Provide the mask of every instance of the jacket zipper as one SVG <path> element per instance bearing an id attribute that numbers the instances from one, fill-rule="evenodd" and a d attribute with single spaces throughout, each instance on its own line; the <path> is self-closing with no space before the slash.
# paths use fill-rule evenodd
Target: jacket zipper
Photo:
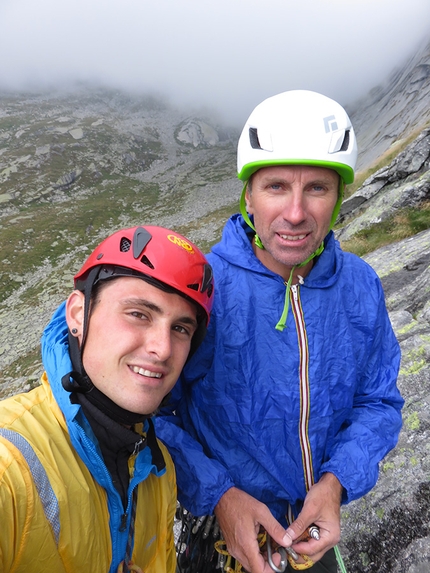
<path id="1" fill-rule="evenodd" d="M 299 373 L 300 395 L 300 411 L 299 434 L 301 448 L 306 489 L 308 491 L 314 482 L 312 462 L 312 455 L 308 429 L 310 413 L 310 396 L 309 373 L 309 350 L 305 322 L 299 294 L 299 285 L 291 285 L 291 304 L 296 326 L 298 338 L 299 352 Z"/>
<path id="2" fill-rule="evenodd" d="M 127 521 L 129 513 L 129 508 L 131 507 L 132 499 L 132 492 L 130 492 L 128 498 L 127 508 L 126 513 L 121 514 L 119 531 L 122 532 L 126 531 L 127 527 Z M 144 441 L 141 437 L 135 444 L 134 449 L 130 457 L 136 457 L 139 452 L 140 446 Z M 134 467 L 133 469 L 133 474 L 130 475 L 130 483 L 134 475 Z M 133 487 L 132 491 L 135 489 Z M 134 486 L 137 487 L 137 485 Z"/>
<path id="3" fill-rule="evenodd" d="M 113 484 L 111 476 L 102 458 L 95 449 L 93 442 L 88 437 L 79 424 L 75 422 L 82 440 L 85 442 L 85 449 L 88 451 L 92 451 L 99 465 L 111 486 L 110 491 L 102 485 L 100 486 L 105 490 L 108 497 L 116 496 L 120 503 L 119 506 L 123 507 L 119 495 Z M 108 526 L 110 533 L 112 553 L 112 560 L 111 565 L 118 558 L 117 553 L 114 548 L 120 546 L 121 544 L 117 536 L 113 537 L 115 529 L 123 535 L 127 528 L 126 526 L 131 507 L 131 493 L 129 493 L 127 508 L 125 513 L 121 513 L 119 527 L 118 523 L 111 528 L 109 522 Z"/>

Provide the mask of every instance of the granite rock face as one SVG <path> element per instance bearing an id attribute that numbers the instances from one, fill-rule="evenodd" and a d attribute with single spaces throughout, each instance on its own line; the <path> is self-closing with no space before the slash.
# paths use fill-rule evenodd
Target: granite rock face
<path id="1" fill-rule="evenodd" d="M 377 272 L 382 281 L 392 324 L 401 348 L 402 356 L 398 385 L 405 400 L 403 415 L 403 426 L 397 447 L 389 453 L 381 463 L 379 480 L 374 489 L 363 498 L 342 508 L 342 538 L 340 548 L 349 572 L 360 573 L 414 573 L 430 571 L 430 328 L 430 231 L 425 231 L 415 236 L 383 248 L 363 257 Z"/>

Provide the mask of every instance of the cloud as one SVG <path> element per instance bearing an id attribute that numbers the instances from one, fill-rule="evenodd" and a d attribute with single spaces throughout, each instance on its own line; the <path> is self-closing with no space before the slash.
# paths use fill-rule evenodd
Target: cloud
<path id="1" fill-rule="evenodd" d="M 285 90 L 299 88 L 319 91 L 345 104 L 364 94 L 383 79 L 413 51 L 426 35 L 429 39 L 430 3 L 426 0 L 278 0 L 222 0 L 204 2 L 200 0 L 81 0 L 0 0 L 0 88 L 17 89 L 39 86 L 43 87 L 64 86 L 76 81 L 98 82 L 118 88 L 166 93 L 174 104 L 213 107 L 228 120 L 241 125 L 256 104 L 266 97 Z"/>

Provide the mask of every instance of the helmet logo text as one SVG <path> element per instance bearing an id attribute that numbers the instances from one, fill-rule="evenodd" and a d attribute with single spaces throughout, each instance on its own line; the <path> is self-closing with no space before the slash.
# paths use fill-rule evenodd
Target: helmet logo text
<path id="1" fill-rule="evenodd" d="M 170 233 L 167 237 L 169 241 L 181 247 L 191 254 L 195 254 L 192 246 L 186 241 L 182 238 L 176 236 Z"/>
<path id="2" fill-rule="evenodd" d="M 328 133 L 331 131 L 335 131 L 338 129 L 338 125 L 336 121 L 335 115 L 331 115 L 324 118 L 323 119 L 324 122 L 325 132 Z"/>

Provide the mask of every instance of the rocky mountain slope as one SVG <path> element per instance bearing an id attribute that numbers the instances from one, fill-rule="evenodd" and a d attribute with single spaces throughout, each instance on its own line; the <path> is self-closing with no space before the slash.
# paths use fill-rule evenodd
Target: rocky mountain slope
<path id="1" fill-rule="evenodd" d="M 343 202 L 339 216 L 338 221 L 342 226 L 337 232 L 337 238 L 341 241 L 351 240 L 361 231 L 377 225 L 391 217 L 400 210 L 413 207 L 417 208 L 430 199 L 430 128 L 426 128 L 401 152 L 394 159 L 391 163 L 372 174 L 354 194 Z"/>
<path id="2" fill-rule="evenodd" d="M 115 228 L 143 223 L 168 225 L 185 234 L 206 250 L 218 239 L 226 217 L 236 210 L 241 187 L 235 176 L 235 148 L 238 134 L 205 116 L 191 116 L 157 100 L 112 91 L 83 89 L 69 94 L 0 94 L 0 398 L 36 384 L 41 372 L 39 336 L 50 315 L 72 286 L 72 277 L 92 247 Z M 430 466 L 429 434 L 430 430 L 430 229 L 412 237 L 382 248 L 363 257 L 376 269 L 383 283 L 392 322 L 403 352 L 399 386 L 405 399 L 404 424 L 398 447 L 381 463 L 380 479 L 372 493 L 342 509 L 343 535 L 340 547 L 349 573 L 427 573 L 430 569 L 430 490 L 428 477 Z M 350 240 L 400 210 L 426 204 L 430 199 L 430 43 L 354 107 L 350 111 L 360 144 L 359 166 L 364 170 L 382 156 L 393 155 L 344 204 L 336 233 L 340 241 Z"/>
<path id="3" fill-rule="evenodd" d="M 349 573 L 428 573 L 430 569 L 430 488 L 429 484 L 430 456 L 429 438 L 430 420 L 430 229 L 405 240 L 389 245 L 363 257 L 378 273 L 382 281 L 391 320 L 402 350 L 402 360 L 398 384 L 405 401 L 402 429 L 398 445 L 380 465 L 380 476 L 376 486 L 367 496 L 342 508 L 342 539 L 340 546 Z M 357 129 L 361 151 L 359 162 L 362 168 L 372 163 L 382 155 L 390 153 L 393 159 L 369 177 L 357 191 L 344 202 L 339 219 L 341 227 L 335 232 L 340 241 L 352 241 L 362 232 L 411 207 L 419 208 L 430 200 L 430 45 L 426 44 L 405 66 L 394 74 L 389 82 L 372 90 L 371 94 L 356 107 L 352 120 Z M 402 149 L 405 139 L 410 139 L 411 143 Z"/>
<path id="4" fill-rule="evenodd" d="M 240 187 L 235 175 L 235 135 L 200 117 L 190 117 L 159 102 L 101 90 L 81 90 L 72 94 L 30 94 L 0 97 L 0 243 L 2 247 L 0 258 L 0 396 L 19 386 L 27 374 L 37 380 L 40 368 L 38 349 L 41 328 L 46 324 L 54 308 L 71 288 L 72 278 L 88 251 L 113 229 L 144 223 L 164 225 L 184 232 L 206 249 L 218 237 L 224 220 L 235 208 Z"/>
<path id="5" fill-rule="evenodd" d="M 414 237 L 380 249 L 363 258 L 377 270 L 383 284 L 392 323 L 402 350 L 402 360 L 398 384 L 405 401 L 403 413 L 403 425 L 398 445 L 380 464 L 380 476 L 376 486 L 367 496 L 342 508 L 342 538 L 340 548 L 350 573 L 427 573 L 430 569 L 430 486 L 429 482 L 430 460 L 430 280 L 430 229 Z"/>
<path id="6" fill-rule="evenodd" d="M 395 152 L 402 144 L 403 140 L 413 133 L 417 134 L 430 122 L 430 43 L 427 39 L 417 51 L 401 66 L 394 71 L 387 80 L 374 88 L 366 96 L 349 107 L 348 111 L 355 129 L 357 133 L 360 151 L 358 161 L 358 169 L 365 169 L 389 151 Z"/>

